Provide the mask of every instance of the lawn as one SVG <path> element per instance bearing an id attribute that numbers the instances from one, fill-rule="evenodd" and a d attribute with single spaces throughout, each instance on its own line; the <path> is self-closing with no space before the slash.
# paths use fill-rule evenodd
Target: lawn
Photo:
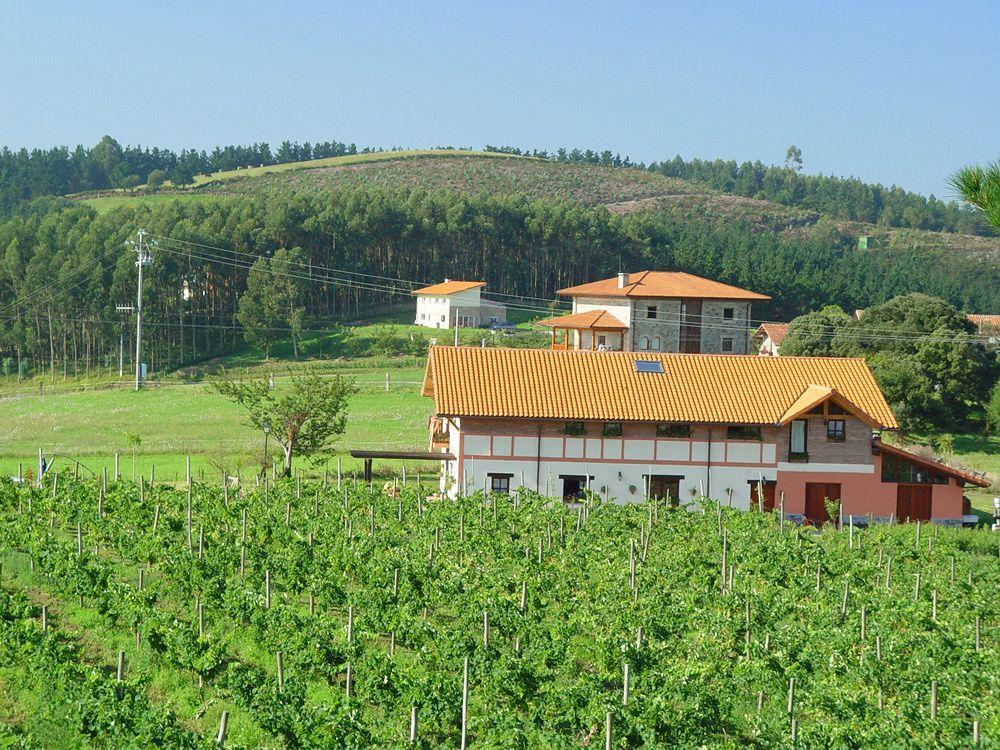
<path id="1" fill-rule="evenodd" d="M 191 456 L 194 472 L 218 473 L 223 465 L 233 471 L 259 460 L 263 437 L 248 426 L 240 409 L 202 383 L 173 383 L 151 386 L 139 392 L 121 388 L 37 393 L 28 391 L 6 398 L 0 416 L 0 473 L 15 475 L 19 464 L 33 468 L 39 448 L 63 461 L 80 461 L 86 469 L 99 473 L 103 467 L 112 468 L 115 450 L 122 454 L 122 471 L 131 472 L 131 459 L 125 433 L 137 433 L 142 441 L 137 454 L 137 471 L 147 475 L 153 465 L 157 476 L 167 480 L 184 476 L 184 456 Z M 390 391 L 385 391 L 385 371 L 361 370 L 344 372 L 355 380 L 359 391 L 350 398 L 348 429 L 338 443 L 338 454 L 355 447 L 386 449 L 425 449 L 427 440 L 426 418 L 432 403 L 418 394 L 422 368 L 406 367 L 390 371 Z M 354 468 L 354 463 L 347 458 L 344 466 Z"/>

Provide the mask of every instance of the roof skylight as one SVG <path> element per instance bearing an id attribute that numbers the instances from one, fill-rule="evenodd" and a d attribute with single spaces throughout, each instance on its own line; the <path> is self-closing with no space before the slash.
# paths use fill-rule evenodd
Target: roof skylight
<path id="1" fill-rule="evenodd" d="M 635 367 L 637 373 L 664 373 L 663 363 L 659 361 L 639 360 L 634 361 Z"/>

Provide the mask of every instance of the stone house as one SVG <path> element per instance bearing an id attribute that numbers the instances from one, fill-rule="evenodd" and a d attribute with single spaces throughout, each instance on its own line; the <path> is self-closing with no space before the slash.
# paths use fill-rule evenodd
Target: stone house
<path id="1" fill-rule="evenodd" d="M 746 354 L 750 352 L 751 309 L 753 302 L 767 302 L 769 297 L 715 281 L 680 272 L 643 271 L 636 273 L 619 273 L 616 277 L 559 290 L 558 294 L 572 299 L 572 314 L 543 320 L 539 324 L 552 329 L 552 349 Z M 558 331 L 563 331 L 561 342 Z"/>

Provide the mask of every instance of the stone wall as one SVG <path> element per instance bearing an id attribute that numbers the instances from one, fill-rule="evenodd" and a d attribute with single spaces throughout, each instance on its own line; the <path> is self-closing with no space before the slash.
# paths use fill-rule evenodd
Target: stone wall
<path id="1" fill-rule="evenodd" d="M 633 351 L 648 351 L 675 352 L 679 351 L 680 326 L 680 310 L 681 304 L 679 300 L 640 300 L 633 300 L 631 315 L 632 327 L 629 333 L 630 344 L 629 349 Z M 647 318 L 647 307 L 655 304 L 657 308 L 657 319 Z M 650 349 L 642 347 L 643 339 L 649 339 Z M 658 338 L 660 345 L 658 349 L 652 347 L 653 340 Z"/>
<path id="2" fill-rule="evenodd" d="M 749 317 L 750 305 L 745 302 L 726 300 L 704 300 L 702 307 L 701 353 L 721 353 L 750 354 L 750 322 Z M 733 338 L 733 346 L 731 352 L 723 352 L 723 338 Z M 733 308 L 733 319 L 725 319 L 724 308 Z"/>

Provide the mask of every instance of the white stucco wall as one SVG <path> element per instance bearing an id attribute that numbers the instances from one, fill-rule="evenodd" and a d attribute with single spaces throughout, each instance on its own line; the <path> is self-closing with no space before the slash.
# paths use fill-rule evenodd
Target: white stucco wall
<path id="1" fill-rule="evenodd" d="M 678 439 L 646 439 L 468 434 L 459 440 L 453 438 L 451 451 L 462 459 L 453 464 L 450 495 L 469 494 L 484 490 L 490 473 L 511 474 L 511 490 L 522 486 L 552 497 L 562 496 L 561 475 L 591 476 L 590 489 L 620 503 L 639 502 L 645 498 L 646 476 L 651 475 L 680 476 L 680 500 L 685 503 L 704 493 L 721 502 L 745 509 L 749 507 L 751 481 L 773 481 L 777 479 L 776 444 L 744 441 L 718 441 L 711 444 L 701 441 Z"/>

